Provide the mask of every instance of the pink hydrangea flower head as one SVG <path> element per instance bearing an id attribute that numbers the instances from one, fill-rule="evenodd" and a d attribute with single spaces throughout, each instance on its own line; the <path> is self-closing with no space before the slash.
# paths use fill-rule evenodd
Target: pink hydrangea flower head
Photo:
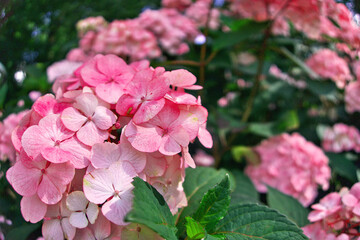
<path id="1" fill-rule="evenodd" d="M 77 22 L 76 26 L 78 33 L 80 37 L 82 36 L 89 31 L 94 31 L 96 32 L 101 30 L 107 26 L 107 23 L 105 19 L 101 16 L 96 16 L 98 17 L 89 17 L 81 20 Z"/>
<path id="2" fill-rule="evenodd" d="M 106 169 L 96 169 L 85 175 L 84 180 L 84 192 L 87 199 L 91 202 L 97 204 L 103 204 L 102 208 L 102 212 L 107 219 L 118 225 L 126 225 L 124 218 L 131 208 L 133 195 L 132 192 L 133 186 L 131 183 L 133 178 L 137 175 L 134 168 L 128 162 L 115 162 Z"/>
<path id="3" fill-rule="evenodd" d="M 65 127 L 70 130 L 76 132 L 77 139 L 88 146 L 92 146 L 96 143 L 101 143 L 109 137 L 108 129 L 111 128 L 116 121 L 116 117 L 114 113 L 106 106 L 101 106 L 96 96 L 90 93 L 84 93 L 77 97 L 73 106 L 65 109 L 61 115 L 61 120 Z"/>
<path id="4" fill-rule="evenodd" d="M 345 88 L 345 107 L 347 112 L 349 113 L 360 112 L 360 80 L 349 83 Z"/>
<path id="5" fill-rule="evenodd" d="M 26 197 L 30 197 L 37 194 L 41 201 L 47 204 L 54 204 L 60 201 L 64 192 L 65 192 L 67 186 L 73 179 L 75 172 L 74 167 L 68 162 L 56 164 L 47 161 L 40 155 L 31 160 L 24 151 L 19 155 L 19 159 L 13 167 L 8 170 L 6 176 L 8 181 L 19 194 Z"/>
<path id="6" fill-rule="evenodd" d="M 204 0 L 198 0 L 186 9 L 185 14 L 187 16 L 191 19 L 195 21 L 196 25 L 199 27 L 205 27 L 207 23 L 208 22 L 208 27 L 211 29 L 215 30 L 219 28 L 220 24 L 220 13 L 219 9 L 215 8 L 212 8 L 212 1 Z M 209 21 L 208 21 L 208 17 L 210 17 Z"/>
<path id="7" fill-rule="evenodd" d="M 192 4 L 192 1 L 190 0 L 162 0 L 162 6 L 166 8 L 174 8 L 180 11 L 184 10 Z"/>
<path id="8" fill-rule="evenodd" d="M 265 192 L 267 187 L 263 184 L 269 185 L 277 189 L 298 199 L 304 206 L 308 206 L 315 198 L 317 194 L 317 186 L 321 185 L 324 190 L 329 189 L 330 169 L 328 165 L 328 159 L 319 147 L 310 142 L 306 141 L 302 136 L 296 133 L 290 135 L 285 133 L 265 140 L 253 149 L 259 154 L 261 161 L 260 165 L 250 165 L 246 167 L 245 172 L 253 181 L 257 189 L 261 192 Z"/>
<path id="9" fill-rule="evenodd" d="M 311 57 L 306 60 L 306 64 L 315 72 L 321 77 L 328 78 L 335 82 L 338 88 L 344 88 L 347 82 L 352 79 L 348 65 L 346 61 L 338 56 L 335 52 L 329 49 L 322 49 L 313 54 Z"/>
<path id="10" fill-rule="evenodd" d="M 360 134 L 358 130 L 353 126 L 349 126 L 345 124 L 341 123 L 337 123 L 331 128 L 326 128 L 326 129 L 323 136 L 322 145 L 324 150 L 327 151 L 339 153 L 338 152 L 346 151 L 357 150 L 357 145 L 360 141 Z"/>

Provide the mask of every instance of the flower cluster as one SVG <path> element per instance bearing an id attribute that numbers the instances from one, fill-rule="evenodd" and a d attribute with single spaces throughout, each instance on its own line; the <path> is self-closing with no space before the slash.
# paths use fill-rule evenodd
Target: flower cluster
<path id="1" fill-rule="evenodd" d="M 321 199 L 319 203 L 312 205 L 313 211 L 308 216 L 309 221 L 313 223 L 304 227 L 303 228 L 304 234 L 308 236 L 312 240 L 322 239 L 329 240 L 352 240 L 359 239 L 358 227 L 360 223 L 360 183 L 356 183 L 351 189 L 344 188 L 339 192 L 332 192 Z"/>
<path id="2" fill-rule="evenodd" d="M 71 61 L 78 61 L 83 62 L 99 53 L 104 54 L 114 54 L 130 61 L 135 61 L 143 59 L 153 59 L 161 56 L 163 51 L 172 55 L 180 55 L 190 51 L 186 41 L 193 41 L 199 33 L 195 22 L 188 17 L 180 13 L 175 9 L 168 9 L 164 8 L 159 10 L 145 10 L 138 18 L 123 20 L 118 20 L 108 23 L 101 17 L 92 17 L 82 20 L 77 23 L 78 34 L 80 38 L 79 47 L 70 51 L 66 58 Z"/>
<path id="3" fill-rule="evenodd" d="M 13 131 L 17 126 L 23 117 L 27 112 L 28 111 L 24 111 L 17 114 L 13 113 L 6 117 L 3 121 L 4 122 L 0 122 L 0 161 L 4 161 L 8 159 L 11 162 L 15 162 L 16 156 L 16 151 L 13 145 L 11 140 Z"/>
<path id="4" fill-rule="evenodd" d="M 347 112 L 349 113 L 360 112 L 360 79 L 359 79 L 356 81 L 350 82 L 345 88 L 345 98 L 344 96 L 345 103 L 345 107 Z"/>
<path id="5" fill-rule="evenodd" d="M 136 62 L 129 65 L 116 55 L 97 55 L 76 69 L 71 76 L 56 78 L 53 88 L 56 96 L 48 94 L 37 99 L 30 110 L 26 113 L 13 133 L 12 140 L 17 153 L 16 164 L 7 171 L 6 177 L 17 193 L 23 196 L 21 203 L 21 211 L 24 219 L 33 223 L 44 220 L 42 231 L 45 239 L 83 239 L 84 234 L 99 239 L 98 234 L 107 237 L 120 236 L 125 225 L 124 218 L 132 206 L 132 179 L 137 176 L 152 184 L 164 197 L 174 215 L 180 207 L 188 205 L 182 186 L 186 166 L 195 167 L 195 163 L 188 151 L 188 145 L 197 137 L 205 147 L 212 147 L 212 137 L 206 129 L 207 111 L 201 104 L 200 99 L 186 93 L 184 89 L 195 90 L 202 87 L 195 85 L 196 77 L 186 70 L 165 71 L 163 67 L 151 68 L 148 61 Z"/>
<path id="6" fill-rule="evenodd" d="M 349 69 L 347 62 L 343 59 L 338 56 L 335 52 L 329 49 L 323 49 L 318 51 L 311 56 L 306 60 L 306 64 L 314 71 L 322 77 L 324 78 L 328 78 L 335 82 L 338 88 L 344 88 L 348 81 L 352 80 L 352 76 Z"/>
<path id="7" fill-rule="evenodd" d="M 324 190 L 329 189 L 330 169 L 328 165 L 328 159 L 319 147 L 310 142 L 306 141 L 301 135 L 294 133 L 291 135 L 285 133 L 265 140 L 259 145 L 254 148 L 255 152 L 260 156 L 260 163 L 257 165 L 250 165 L 246 167 L 245 172 L 251 179 L 254 183 L 258 191 L 263 192 L 267 191 L 265 184 L 275 188 L 298 199 L 305 207 L 311 204 L 317 195 L 317 184 L 321 185 Z"/>
<path id="8" fill-rule="evenodd" d="M 355 150 L 356 152 L 360 152 L 360 133 L 357 128 L 341 123 L 337 123 L 332 127 L 326 128 L 324 132 L 322 142 L 322 146 L 325 151 L 334 152 L 338 153 L 338 152 Z"/>
<path id="9" fill-rule="evenodd" d="M 289 27 L 287 21 L 293 22 L 292 23 L 296 29 L 303 32 L 310 38 L 318 40 L 322 40 L 324 35 L 343 40 L 355 48 L 358 48 L 360 43 L 360 36 L 359 38 L 360 29 L 355 23 L 351 13 L 345 5 L 332 0 L 319 1 L 315 0 L 293 0 L 289 1 L 281 0 L 258 0 L 254 1 L 250 0 L 230 0 L 230 11 L 232 15 L 238 16 L 244 18 L 250 18 L 259 21 L 274 20 L 272 32 L 275 34 L 289 35 Z M 339 26 L 335 26 L 332 21 L 336 22 Z"/>

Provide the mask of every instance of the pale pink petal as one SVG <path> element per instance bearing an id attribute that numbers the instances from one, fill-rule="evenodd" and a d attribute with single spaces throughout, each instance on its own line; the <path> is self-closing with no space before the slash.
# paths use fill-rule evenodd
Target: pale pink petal
<path id="1" fill-rule="evenodd" d="M 136 149 L 143 152 L 154 152 L 158 150 L 160 146 L 161 142 L 162 135 L 162 131 L 160 128 L 156 127 L 146 127 L 138 126 L 130 122 L 127 126 L 125 131 L 125 135 L 128 139 L 132 146 Z"/>
<path id="2" fill-rule="evenodd" d="M 137 176 L 136 172 L 132 165 L 129 162 L 125 161 L 123 162 L 116 162 L 111 165 L 108 169 L 108 174 L 110 175 L 112 184 L 115 190 L 122 191 L 126 191 L 133 188 L 133 185 L 130 183 L 132 182 L 134 177 Z"/>
<path id="3" fill-rule="evenodd" d="M 160 152 L 165 155 L 174 155 L 180 152 L 181 152 L 181 147 L 177 142 L 176 140 L 171 137 L 167 135 L 165 136 L 163 136 L 162 140 L 161 138 L 161 143 L 159 148 L 159 152 Z"/>
<path id="4" fill-rule="evenodd" d="M 177 69 L 179 70 L 175 70 L 168 72 L 167 71 L 164 75 L 166 76 L 169 83 L 171 85 L 179 87 L 191 86 L 192 85 L 196 82 L 196 78 L 193 74 L 186 70 L 182 69 Z"/>
<path id="5" fill-rule="evenodd" d="M 125 225 L 129 224 L 124 222 L 124 218 L 129 211 L 131 210 L 132 204 L 133 195 L 130 189 L 129 191 L 122 193 L 120 199 L 118 196 L 114 196 L 111 200 L 105 203 L 102 207 L 102 212 L 107 219 L 114 223 L 118 225 Z"/>
<path id="6" fill-rule="evenodd" d="M 188 165 L 189 167 L 194 168 L 196 167 L 195 161 L 194 160 L 190 154 L 188 150 L 188 147 L 184 147 L 182 150 L 182 156 L 184 160 Z"/>
<path id="7" fill-rule="evenodd" d="M 144 170 L 146 163 L 146 154 L 137 150 L 131 146 L 130 142 L 126 139 L 125 134 L 122 133 L 120 140 L 120 149 L 121 157 L 120 155 L 121 160 L 126 161 L 128 161 L 135 169 L 137 173 L 139 173 Z"/>
<path id="8" fill-rule="evenodd" d="M 83 192 L 79 191 L 74 191 L 69 194 L 66 199 L 66 205 L 69 210 L 74 212 L 76 211 L 80 211 L 85 210 L 89 202 L 86 198 Z"/>
<path id="9" fill-rule="evenodd" d="M 42 202 L 36 194 L 35 195 L 27 197 L 23 197 L 20 203 L 21 211 L 22 214 L 25 220 L 34 223 L 38 222 L 43 219 L 46 213 L 47 209 L 47 205 Z"/>
<path id="10" fill-rule="evenodd" d="M 110 110 L 109 109 L 102 106 L 98 106 L 95 110 L 95 112 L 92 118 L 92 120 L 99 129 L 106 130 L 110 128 L 113 124 L 115 124 L 117 118 L 115 114 Z"/>
<path id="11" fill-rule="evenodd" d="M 97 106 L 98 106 L 98 100 L 94 94 L 90 93 L 83 93 L 76 98 L 76 102 L 74 103 L 74 107 L 80 110 L 84 113 L 86 117 L 89 117 L 93 115 Z"/>
<path id="12" fill-rule="evenodd" d="M 105 130 L 98 129 L 94 122 L 90 121 L 91 122 L 88 122 L 78 131 L 76 135 L 79 140 L 80 141 L 85 144 L 89 146 L 91 146 L 97 143 L 101 143 L 108 138 L 109 135 L 107 131 Z"/>
<path id="13" fill-rule="evenodd" d="M 64 240 L 64 235 L 60 222 L 60 220 L 56 219 L 52 219 L 54 220 L 45 220 L 42 227 L 42 235 L 43 235 L 45 239 L 58 240 Z"/>
<path id="14" fill-rule="evenodd" d="M 107 82 L 109 80 L 108 77 L 101 73 L 97 71 L 91 66 L 86 66 L 82 68 L 80 72 L 81 76 L 85 82 L 91 86 L 95 87 L 100 84 L 103 83 Z"/>
<path id="15" fill-rule="evenodd" d="M 75 171 L 74 166 L 69 162 L 65 162 L 67 163 L 57 164 L 50 164 L 46 170 L 46 174 L 55 185 L 58 186 L 68 185 L 73 179 L 75 174 Z"/>
<path id="16" fill-rule="evenodd" d="M 90 225 L 89 228 L 92 229 L 93 232 L 97 240 L 98 239 L 105 239 L 110 236 L 111 232 L 111 223 L 106 219 L 102 213 L 100 211 L 97 219 L 94 224 Z"/>
<path id="17" fill-rule="evenodd" d="M 69 223 L 74 227 L 79 228 L 84 228 L 88 226 L 88 221 L 84 212 L 74 212 L 70 215 L 69 219 Z"/>
<path id="18" fill-rule="evenodd" d="M 7 172 L 7 177 L 9 181 L 12 185 L 16 192 L 23 196 L 31 196 L 35 194 L 38 188 L 42 174 L 40 170 L 35 168 L 27 168 L 23 165 L 21 161 L 19 161 L 11 168 L 12 170 Z"/>
<path id="19" fill-rule="evenodd" d="M 79 111 L 72 107 L 68 107 L 70 108 L 67 108 L 62 112 L 61 117 L 62 122 L 65 126 L 67 128 L 73 131 L 76 131 L 80 129 L 83 124 L 87 121 L 87 118 L 79 112 Z"/>
<path id="20" fill-rule="evenodd" d="M 212 136 L 211 135 L 207 130 L 205 127 L 200 127 L 199 129 L 198 136 L 199 140 L 204 147 L 208 148 L 212 148 L 213 144 Z"/>
<path id="21" fill-rule="evenodd" d="M 74 132 L 67 129 L 61 121 L 60 116 L 61 115 L 56 114 L 52 114 L 47 116 L 40 120 L 39 125 L 44 136 L 45 136 L 51 140 L 51 142 L 60 141 L 62 141 L 71 137 L 74 135 Z"/>
<path id="22" fill-rule="evenodd" d="M 121 85 L 115 82 L 109 82 L 111 83 L 106 83 L 98 85 L 95 90 L 97 95 L 103 100 L 111 104 L 116 104 L 119 98 L 123 95 L 124 91 L 124 87 Z"/>
<path id="23" fill-rule="evenodd" d="M 84 228 L 82 229 L 77 229 L 76 234 L 74 239 L 89 240 L 96 240 L 103 239 L 105 238 L 100 238 L 96 239 L 93 234 L 91 230 L 88 228 Z"/>
<path id="24" fill-rule="evenodd" d="M 186 130 L 181 126 L 178 126 L 169 131 L 169 136 L 173 139 L 180 145 L 184 147 L 189 145 L 189 136 Z"/>
<path id="25" fill-rule="evenodd" d="M 75 138 L 71 138 L 61 143 L 60 147 L 64 150 L 72 153 L 72 154 L 74 158 L 70 161 L 76 169 L 80 169 L 88 166 L 90 162 L 89 163 L 90 155 L 90 148 L 79 141 L 79 140 Z"/>
<path id="26" fill-rule="evenodd" d="M 152 177 L 162 176 L 164 173 L 166 169 L 167 163 L 166 164 L 166 159 L 162 157 L 156 157 L 152 155 L 154 154 L 148 154 L 147 157 L 146 168 L 144 169 L 147 176 Z"/>
<path id="27" fill-rule="evenodd" d="M 65 239 L 69 239 L 70 240 L 74 239 L 75 234 L 76 232 L 76 228 L 71 225 L 69 221 L 69 218 L 64 218 L 61 220 L 61 224 L 65 238 Z"/>
<path id="28" fill-rule="evenodd" d="M 137 124 L 138 124 L 149 121 L 151 119 L 160 112 L 165 104 L 165 100 L 166 99 L 162 98 L 158 100 L 148 101 L 146 101 L 142 104 L 140 106 L 135 114 L 133 118 L 133 121 Z"/>
<path id="29" fill-rule="evenodd" d="M 85 175 L 84 178 L 83 183 L 84 193 L 86 197 L 89 201 L 94 203 L 97 204 L 101 204 L 114 194 L 114 189 L 111 180 L 111 176 L 109 175 L 109 171 L 106 169 L 95 169 L 95 170 Z"/>
<path id="30" fill-rule="evenodd" d="M 96 168 L 107 168 L 114 162 L 118 161 L 120 158 L 120 146 L 122 145 L 117 145 L 113 143 L 105 142 L 106 143 L 101 143 L 95 144 L 92 148 L 92 152 L 91 161 L 92 165 Z"/>
<path id="31" fill-rule="evenodd" d="M 91 224 L 94 224 L 98 216 L 99 210 L 98 206 L 96 204 L 90 203 L 89 204 L 87 208 L 86 213 L 88 219 Z"/>

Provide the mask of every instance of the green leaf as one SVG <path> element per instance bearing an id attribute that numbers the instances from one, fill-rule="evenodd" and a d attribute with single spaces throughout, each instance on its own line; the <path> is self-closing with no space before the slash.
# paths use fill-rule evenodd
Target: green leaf
<path id="1" fill-rule="evenodd" d="M 252 147 L 244 146 L 234 146 L 231 150 L 233 156 L 236 162 L 241 162 L 242 158 L 245 157 L 248 162 L 255 163 L 259 163 L 260 160 L 258 154 L 255 152 L 254 152 Z"/>
<path id="2" fill-rule="evenodd" d="M 199 222 L 203 226 L 204 226 L 207 231 L 212 231 L 215 226 L 218 222 L 220 220 L 226 215 L 230 202 L 230 183 L 229 176 L 230 175 L 226 174 L 222 181 L 214 187 L 207 192 L 202 199 L 199 207 L 193 216 L 194 219 Z"/>
<path id="3" fill-rule="evenodd" d="M 312 78 L 314 79 L 318 79 L 320 77 L 310 68 L 300 59 L 295 55 L 292 53 L 287 49 L 283 47 L 282 47 L 275 49 L 277 50 L 281 53 L 298 66 Z"/>
<path id="4" fill-rule="evenodd" d="M 276 127 L 279 131 L 280 132 L 292 130 L 294 130 L 298 128 L 300 124 L 299 125 L 299 120 L 298 115 L 296 110 L 292 110 L 288 111 L 284 114 L 281 116 L 276 125 Z"/>
<path id="5" fill-rule="evenodd" d="M 349 160 L 346 154 L 339 154 L 327 152 L 326 154 L 328 157 L 330 161 L 330 165 L 334 172 L 335 172 L 341 176 L 346 178 L 352 182 L 354 183 L 357 182 L 357 175 L 356 171 L 357 167 L 354 164 L 354 163 Z"/>
<path id="6" fill-rule="evenodd" d="M 7 83 L 6 83 L 2 85 L 0 89 L 0 108 L 1 110 L 4 106 L 5 99 L 7 94 L 8 88 L 8 87 Z"/>
<path id="7" fill-rule="evenodd" d="M 256 38 L 260 39 L 263 35 L 263 31 L 269 26 L 269 22 L 258 22 L 251 20 L 247 19 L 243 19 L 232 23 L 231 27 L 235 30 L 227 33 L 223 33 L 216 38 L 213 43 L 214 49 L 215 50 L 219 50 L 228 47 L 232 46 L 241 42 L 248 39 L 252 39 Z"/>
<path id="8" fill-rule="evenodd" d="M 185 193 L 187 197 L 188 205 L 187 207 L 183 208 L 179 211 L 177 219 L 178 235 L 179 237 L 185 233 L 185 216 L 189 216 L 193 215 L 200 206 L 200 202 L 206 192 L 217 184 L 220 183 L 227 173 L 227 171 L 223 169 L 217 170 L 212 168 L 204 167 L 198 167 L 194 169 L 192 168 L 186 168 L 185 180 L 183 186 Z"/>
<path id="9" fill-rule="evenodd" d="M 231 195 L 231 205 L 235 205 L 241 203 L 258 203 L 259 201 L 259 194 L 254 186 L 252 182 L 243 172 L 238 170 L 235 170 L 231 172 L 235 179 L 235 188 Z"/>
<path id="10" fill-rule="evenodd" d="M 14 228 L 6 235 L 6 239 L 17 240 L 24 240 L 28 239 L 29 235 L 33 232 L 38 228 L 40 227 L 40 223 L 36 223 L 38 224 L 25 224 L 19 227 Z"/>
<path id="11" fill-rule="evenodd" d="M 186 217 L 186 225 L 185 223 L 187 235 L 189 239 L 201 239 L 205 237 L 206 236 L 206 232 L 203 226 L 198 222 L 192 218 L 190 217 Z"/>
<path id="12" fill-rule="evenodd" d="M 277 210 L 281 213 L 285 215 L 300 227 L 302 227 L 310 223 L 307 219 L 307 218 L 309 211 L 300 204 L 297 199 L 294 198 L 281 192 L 276 189 L 269 186 L 267 186 L 268 191 L 267 196 L 267 202 L 269 206 L 270 207 Z"/>
<path id="13" fill-rule="evenodd" d="M 290 221 L 283 215 L 276 211 L 265 206 L 254 204 L 244 204 L 244 205 L 231 206 L 226 217 L 218 223 L 215 232 L 210 233 L 225 236 L 227 240 L 260 240 L 258 239 L 267 240 L 303 240 L 308 239 L 296 225 Z"/>
<path id="14" fill-rule="evenodd" d="M 337 91 L 337 88 L 335 83 L 331 81 L 326 81 L 312 80 L 308 80 L 306 81 L 308 89 L 313 93 L 317 95 L 322 95 L 327 97 L 328 98 L 334 98 Z"/>
<path id="15" fill-rule="evenodd" d="M 177 229 L 176 229 L 173 215 L 171 213 L 169 208 L 161 194 L 154 188 L 149 184 L 144 181 L 138 177 L 135 177 L 133 183 L 134 187 L 133 194 L 134 192 L 133 206 L 132 210 L 128 213 L 125 219 L 128 222 L 132 222 L 142 224 L 148 227 L 157 233 L 162 237 L 166 239 L 173 240 L 177 239 L 176 235 Z"/>
<path id="16" fill-rule="evenodd" d="M 275 129 L 275 123 L 273 122 L 269 122 L 265 123 L 250 123 L 248 129 L 250 132 L 260 136 L 266 137 L 270 137 L 275 135 L 276 134 Z"/>

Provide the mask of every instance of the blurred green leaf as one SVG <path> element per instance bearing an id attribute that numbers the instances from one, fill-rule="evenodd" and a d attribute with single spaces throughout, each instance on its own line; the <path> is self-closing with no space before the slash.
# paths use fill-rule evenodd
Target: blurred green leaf
<path id="1" fill-rule="evenodd" d="M 14 228 L 6 235 L 6 239 L 13 240 L 27 240 L 30 234 L 40 227 L 41 223 L 32 224 L 28 223 L 29 224 L 25 224 L 19 227 Z"/>
<path id="2" fill-rule="evenodd" d="M 309 222 L 307 218 L 309 211 L 309 210 L 305 208 L 302 204 L 298 202 L 298 200 L 277 190 L 277 189 L 267 186 L 268 191 L 267 196 L 267 202 L 270 208 L 272 208 L 278 210 L 278 211 L 286 216 L 300 227 L 302 227 L 308 224 L 309 224 Z"/>
<path id="3" fill-rule="evenodd" d="M 0 109 L 3 109 L 5 100 L 6 98 L 7 93 L 8 89 L 8 87 L 7 83 L 6 83 L 2 85 L 0 89 Z"/>
<path id="4" fill-rule="evenodd" d="M 347 158 L 346 154 L 339 154 L 327 152 L 326 154 L 328 157 L 330 161 L 330 165 L 332 168 L 334 172 L 347 179 L 354 183 L 357 182 L 357 171 L 356 173 L 357 168 L 352 161 Z"/>

